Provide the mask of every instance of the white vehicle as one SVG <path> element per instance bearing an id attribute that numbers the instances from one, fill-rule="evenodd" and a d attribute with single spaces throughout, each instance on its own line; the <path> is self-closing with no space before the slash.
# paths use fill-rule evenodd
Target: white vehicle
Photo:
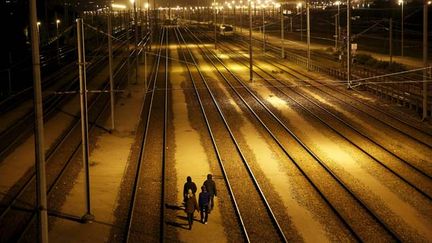
<path id="1" fill-rule="evenodd" d="M 218 29 L 219 29 L 219 34 L 222 36 L 232 36 L 234 33 L 234 29 L 232 25 L 222 24 L 221 24 Z"/>

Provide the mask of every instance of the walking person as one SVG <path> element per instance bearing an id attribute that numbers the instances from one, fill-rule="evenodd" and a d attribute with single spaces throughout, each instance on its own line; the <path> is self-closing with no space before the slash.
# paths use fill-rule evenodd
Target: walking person
<path id="1" fill-rule="evenodd" d="M 199 195 L 199 205 L 200 211 L 201 221 L 203 224 L 207 224 L 208 218 L 209 204 L 210 200 L 210 196 L 206 189 L 207 188 L 203 185 L 201 188 L 202 191 L 201 192 Z"/>
<path id="2" fill-rule="evenodd" d="M 192 179 L 189 175 L 187 178 L 187 181 L 184 185 L 183 194 L 184 198 L 184 202 L 186 202 L 187 196 L 189 189 L 190 191 L 191 189 L 194 196 L 197 190 L 196 184 L 193 181 L 192 183 Z"/>
<path id="3" fill-rule="evenodd" d="M 217 191 L 215 182 L 212 179 L 212 174 L 208 174 L 207 176 L 207 180 L 204 182 L 204 186 L 205 186 L 208 193 L 210 197 L 209 214 L 214 207 L 214 197 L 217 196 Z"/>
<path id="4" fill-rule="evenodd" d="M 190 230 L 192 229 L 193 219 L 195 210 L 198 211 L 199 211 L 199 209 L 196 198 L 191 189 L 189 189 L 186 197 L 185 206 L 185 213 L 186 211 L 188 221 L 189 229 Z"/>

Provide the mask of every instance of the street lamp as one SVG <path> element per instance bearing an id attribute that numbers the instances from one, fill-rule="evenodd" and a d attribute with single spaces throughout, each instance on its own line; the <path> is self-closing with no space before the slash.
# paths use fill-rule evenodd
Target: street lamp
<path id="1" fill-rule="evenodd" d="M 59 42 L 59 25 L 61 21 L 58 19 L 56 19 L 56 43 L 57 57 L 57 61 L 59 64 L 60 57 Z"/>
<path id="2" fill-rule="evenodd" d="M 337 6 L 338 11 L 337 14 L 337 20 L 335 17 L 336 22 L 337 22 L 335 26 L 335 48 L 337 51 L 338 45 L 338 40 L 340 37 L 340 6 L 341 2 L 340 1 L 336 1 L 335 3 Z"/>
<path id="3" fill-rule="evenodd" d="M 303 31 L 302 24 L 303 26 L 302 15 L 302 3 L 300 2 L 298 3 L 297 4 L 297 9 L 300 9 L 300 24 L 301 38 L 301 42 L 303 39 Z"/>
<path id="4" fill-rule="evenodd" d="M 400 6 L 401 4 L 401 55 L 403 58 L 404 54 L 404 2 L 403 0 L 399 0 L 398 3 Z"/>
<path id="5" fill-rule="evenodd" d="M 137 14 L 137 10 L 136 1 L 134 0 L 130 0 L 131 4 L 133 4 L 134 18 L 134 23 L 135 47 L 135 59 L 136 65 L 135 80 L 136 84 L 138 81 L 138 70 L 139 66 L 138 61 L 138 31 L 137 20 L 138 22 Z"/>

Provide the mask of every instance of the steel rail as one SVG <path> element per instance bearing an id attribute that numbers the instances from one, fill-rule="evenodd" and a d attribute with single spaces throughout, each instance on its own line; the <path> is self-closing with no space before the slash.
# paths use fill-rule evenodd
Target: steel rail
<path id="1" fill-rule="evenodd" d="M 180 40 L 178 36 L 178 28 L 176 28 L 175 34 L 179 44 L 179 46 L 182 51 L 183 58 L 185 61 L 185 65 L 188 71 L 189 76 L 194 88 L 194 91 L 197 97 L 197 101 L 199 102 L 201 113 L 205 122 L 206 127 L 212 143 L 212 145 L 216 155 L 218 163 L 221 169 L 223 177 L 226 183 L 225 184 L 227 188 L 235 210 L 237 216 L 246 242 L 250 243 L 250 239 L 246 228 L 244 224 L 244 221 L 239 208 L 238 203 L 230 183 L 227 172 L 224 165 L 221 154 L 220 153 L 209 121 L 200 95 L 193 76 L 189 66 L 190 65 L 187 59 L 183 49 L 181 46 Z M 183 42 L 186 43 L 184 40 L 183 38 Z"/>
<path id="2" fill-rule="evenodd" d="M 134 179 L 132 195 L 131 196 L 131 204 L 128 212 L 126 229 L 125 238 L 124 242 L 130 242 L 130 238 L 133 218 L 134 216 L 134 210 L 139 187 L 139 183 L 141 176 L 142 161 L 144 160 L 144 151 L 146 147 L 146 143 L 148 136 L 149 127 L 152 111 L 154 98 L 156 89 L 156 85 L 158 76 L 158 70 L 160 62 L 162 51 L 163 42 L 165 35 L 165 29 L 160 34 L 160 44 L 158 52 L 157 59 L 155 62 L 155 69 L 153 80 L 153 86 L 151 90 L 151 94 L 149 108 L 146 119 L 146 123 L 143 137 L 140 144 L 140 150 L 138 158 L 138 162 Z M 142 108 L 144 108 L 144 101 Z M 165 205 L 160 205 L 163 207 Z"/>
<path id="3" fill-rule="evenodd" d="M 212 101 L 215 105 L 219 113 L 219 114 L 223 121 L 226 128 L 229 133 L 232 140 L 240 156 L 242 161 L 246 168 L 259 194 L 259 195 L 263 201 L 270 218 L 273 223 L 276 227 L 277 232 L 282 241 L 287 242 L 288 241 L 283 231 L 280 226 L 280 225 L 269 204 L 267 199 L 264 194 L 245 156 L 227 121 L 221 108 L 218 102 L 210 88 L 207 83 L 206 79 L 198 67 L 198 65 L 189 48 L 187 49 L 194 64 L 202 80 L 205 85 L 207 90 L 212 98 Z"/>
<path id="4" fill-rule="evenodd" d="M 384 110 L 380 110 L 364 101 L 359 100 L 355 99 L 355 101 L 362 104 L 370 109 L 371 109 L 381 114 L 384 114 L 390 118 L 391 118 L 401 123 L 406 126 L 419 132 L 423 134 L 431 136 L 432 132 L 420 128 L 411 124 L 405 120 L 404 120 L 399 117 Z M 294 55 L 298 59 L 306 60 L 306 58 L 305 58 L 299 54 L 294 52 L 286 51 L 292 55 L 290 56 Z M 353 100 L 353 98 L 344 93 L 337 89 L 331 89 L 347 97 L 352 100 Z M 383 121 L 380 118 L 379 121 L 395 129 L 400 130 L 387 122 Z M 268 43 L 267 45 L 269 46 L 273 46 L 275 47 L 271 48 L 273 51 L 281 49 L 273 44 Z M 324 86 L 326 86 L 325 84 L 316 80 L 315 81 Z M 276 54 L 272 53 L 271 56 L 275 58 L 277 58 Z M 317 55 L 322 58 L 327 58 L 326 56 L 322 55 Z M 302 74 L 310 79 L 314 79 L 312 77 Z M 284 64 L 280 64 L 286 66 L 286 68 L 290 68 Z M 367 112 L 363 111 L 361 112 L 371 115 L 367 113 Z M 405 135 L 409 136 L 410 135 L 404 132 Z M 256 41 L 261 41 L 258 39 L 256 39 Z M 377 120 L 379 118 L 373 117 Z M 335 71 L 340 72 L 339 70 L 335 70 Z M 326 67 L 324 68 L 328 68 L 330 67 Z"/>
<path id="5" fill-rule="evenodd" d="M 278 86 L 272 85 L 270 81 L 262 75 L 257 72 L 255 73 L 259 76 L 273 88 L 277 90 L 298 105 L 304 110 L 313 116 L 326 126 L 343 138 L 348 142 L 367 155 L 371 159 L 383 166 L 387 170 L 394 175 L 409 185 L 415 190 L 430 200 L 432 200 L 432 197 L 417 186 L 412 183 L 406 179 L 384 163 L 384 162 L 376 158 L 371 154 L 344 135 L 335 128 L 321 118 L 304 105 L 302 104 L 294 98 L 287 94 L 288 93 Z M 290 87 L 286 87 L 286 84 L 281 81 L 276 77 L 256 64 L 257 68 L 277 82 L 285 86 L 283 88 L 290 88 L 291 91 L 297 94 L 302 97 L 329 114 L 347 126 L 352 129 L 361 136 L 366 138 L 369 142 L 376 143 L 360 131 L 345 121 L 330 112 L 316 102 L 311 99 L 305 95 L 301 93 Z M 230 47 L 224 47 L 231 52 L 233 51 Z M 247 65 L 243 62 L 242 64 L 247 67 Z M 409 162 L 403 161 L 401 161 L 407 163 Z"/>
<path id="6" fill-rule="evenodd" d="M 427 177 L 428 179 L 432 179 L 432 176 L 418 168 L 414 165 L 393 152 L 389 149 L 388 149 L 380 143 L 375 140 L 371 137 L 365 134 L 332 112 L 327 109 L 323 108 L 323 107 L 304 95 L 296 91 L 300 95 L 321 108 L 324 111 L 341 122 L 348 126 L 352 129 L 357 133 L 380 148 L 393 156 L 402 162 L 409 167 L 417 172 L 423 176 Z M 282 66 L 299 74 L 300 75 L 310 78 L 306 75 L 283 64 L 276 60 L 272 60 L 274 62 L 264 61 L 282 70 L 286 73 L 297 78 L 299 78 L 279 66 Z M 286 83 L 282 82 L 276 78 L 275 78 L 279 83 L 283 84 L 287 88 L 291 88 Z M 322 92 L 328 95 L 333 96 L 327 92 L 318 89 Z M 348 104 L 351 106 L 348 102 L 340 101 L 343 104 Z M 429 198 L 430 196 L 418 191 Z M 368 115 L 372 118 L 374 116 Z M 258 65 L 257 67 L 262 70 Z M 423 141 L 422 144 L 426 144 Z M 432 148 L 430 144 L 429 147 Z M 274 77 L 273 75 L 270 76 Z"/>
<path id="7" fill-rule="evenodd" d="M 48 196 L 50 195 L 57 184 L 63 177 L 65 173 L 70 165 L 77 152 L 78 152 L 82 142 L 80 141 L 75 147 L 65 163 L 61 169 L 59 174 L 55 178 L 49 187 L 47 191 Z M 34 210 L 29 220 L 26 224 L 23 231 L 18 236 L 14 236 L 15 240 L 18 242 L 22 241 L 33 222 L 36 218 L 36 213 Z M 89 132 L 92 132 L 97 126 L 97 122 L 107 108 L 109 103 L 107 99 L 103 105 L 99 112 L 96 116 L 94 122 L 92 122 L 90 127 Z M 103 98 L 104 94 L 100 93 L 95 98 L 93 103 L 89 107 L 89 111 L 95 106 L 99 99 Z M 120 86 L 126 82 L 122 78 L 122 82 L 118 82 L 117 87 L 122 87 Z M 75 124 L 72 130 L 76 129 L 79 124 L 79 119 Z M 110 83 L 107 81 L 105 87 L 106 90 Z M 63 143 L 67 138 L 66 138 L 61 142 Z M 124 65 L 120 66 L 124 68 Z"/>
<path id="8" fill-rule="evenodd" d="M 282 143 L 277 137 L 254 110 L 247 102 L 237 89 L 222 72 L 204 50 L 197 44 L 202 52 L 212 64 L 220 75 L 224 78 L 223 79 L 242 101 L 243 103 L 265 129 L 275 142 L 288 158 L 292 161 L 295 166 L 320 196 L 341 221 L 343 225 L 344 225 L 357 241 L 361 241 L 361 238 L 359 234 L 357 234 L 347 221 L 330 201 L 318 187 L 302 168 L 296 160 L 290 155 L 288 151 Z M 214 57 L 212 58 L 219 59 L 214 53 L 210 53 Z M 225 69 L 228 67 L 222 64 Z M 230 75 L 234 75 L 229 71 L 228 71 Z"/>
<path id="9" fill-rule="evenodd" d="M 62 133 L 62 134 L 56 141 L 52 147 L 48 151 L 46 160 L 50 162 L 51 159 L 56 153 L 61 146 L 76 128 L 79 124 L 79 118 L 76 118 L 74 124 L 70 125 L 66 132 Z M 35 172 L 33 172 L 29 178 L 25 180 L 25 181 L 18 191 L 12 198 L 8 204 L 8 206 L 1 212 L 0 217 L 0 221 L 3 219 L 8 212 L 18 200 L 26 190 L 30 184 L 34 181 L 35 177 Z M 91 110 L 94 105 L 98 101 L 100 96 L 96 96 L 96 98 L 92 99 L 92 103 L 88 106 Z M 123 65 L 117 68 L 117 70 L 121 70 L 123 67 Z M 109 86 L 105 86 L 106 89 Z"/>
<path id="10" fill-rule="evenodd" d="M 279 117 L 274 114 L 250 89 L 246 84 L 227 68 L 223 61 L 218 58 L 217 59 L 234 78 L 241 84 L 242 84 L 245 89 L 249 91 L 250 94 L 254 97 L 257 102 L 261 104 L 264 109 L 266 109 L 269 114 L 271 114 L 274 119 L 278 121 L 278 122 L 284 129 L 286 131 L 295 139 L 297 143 L 301 145 L 308 153 L 310 155 L 334 178 L 352 197 L 354 199 L 367 211 L 368 211 L 379 224 L 395 239 L 397 239 L 400 241 L 401 238 L 369 207 L 363 200 L 355 195 L 355 194 L 341 178 L 321 159 L 317 155 L 296 135 L 281 121 Z M 209 52 L 213 52 L 212 51 L 205 47 Z"/>

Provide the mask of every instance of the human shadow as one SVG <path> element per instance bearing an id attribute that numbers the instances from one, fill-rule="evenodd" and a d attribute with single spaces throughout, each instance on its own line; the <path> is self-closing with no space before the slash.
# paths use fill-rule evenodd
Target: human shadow
<path id="1" fill-rule="evenodd" d="M 166 221 L 166 224 L 169 225 L 179 228 L 184 229 L 189 229 L 189 227 L 188 223 L 182 223 L 171 221 Z"/>
<path id="2" fill-rule="evenodd" d="M 180 220 L 188 221 L 187 216 L 182 216 L 178 215 L 177 218 L 182 219 Z M 200 219 L 199 219 L 194 216 L 193 221 L 201 222 Z"/>
<path id="3" fill-rule="evenodd" d="M 174 205 L 176 204 L 169 205 L 171 204 L 166 203 L 165 206 L 167 209 L 176 210 L 184 210 L 184 206 Z"/>

